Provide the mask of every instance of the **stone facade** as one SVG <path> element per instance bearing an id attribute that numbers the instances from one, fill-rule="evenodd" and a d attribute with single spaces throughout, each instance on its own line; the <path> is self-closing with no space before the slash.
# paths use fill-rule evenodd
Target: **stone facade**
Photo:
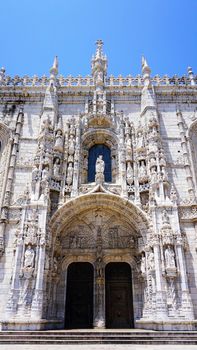
<path id="1" fill-rule="evenodd" d="M 58 62 L 56 56 L 49 77 L 8 77 L 2 67 L 0 74 L 0 204 L 1 208 L 0 227 L 0 316 L 2 329 L 32 329 L 63 328 L 65 316 L 67 273 L 68 266 L 74 262 L 90 262 L 94 268 L 94 304 L 93 327 L 105 327 L 105 266 L 110 262 L 126 262 L 132 267 L 133 313 L 135 328 L 164 329 L 197 329 L 197 201 L 196 191 L 197 181 L 197 91 L 196 78 L 189 67 L 187 77 L 152 77 L 146 59 L 142 57 L 142 74 L 135 77 L 107 76 L 107 59 L 103 52 L 103 42 L 98 39 L 96 52 L 92 59 L 92 76 L 65 77 L 58 75 Z M 95 182 L 88 182 L 89 160 L 89 150 L 96 145 L 105 145 L 110 151 L 111 181 L 105 181 L 105 162 L 99 155 L 95 165 Z"/>

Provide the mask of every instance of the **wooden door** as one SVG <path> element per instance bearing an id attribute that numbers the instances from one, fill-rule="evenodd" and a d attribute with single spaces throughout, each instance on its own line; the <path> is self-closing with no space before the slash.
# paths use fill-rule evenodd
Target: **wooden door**
<path id="1" fill-rule="evenodd" d="M 92 328 L 93 324 L 93 266 L 89 263 L 73 263 L 68 266 L 67 283 L 66 308 L 65 323 L 65 327 L 69 329 L 74 328 Z"/>
<path id="2" fill-rule="evenodd" d="M 130 328 L 134 326 L 133 318 L 133 314 L 132 291 L 131 270 L 129 265 L 125 263 L 109 263 L 106 267 L 105 277 L 106 279 L 106 328 Z"/>

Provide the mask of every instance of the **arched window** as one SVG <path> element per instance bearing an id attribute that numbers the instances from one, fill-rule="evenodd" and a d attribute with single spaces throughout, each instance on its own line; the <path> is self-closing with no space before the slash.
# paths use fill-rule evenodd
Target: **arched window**
<path id="1" fill-rule="evenodd" d="M 95 145 L 89 149 L 88 164 L 88 182 L 94 182 L 95 180 L 95 166 L 97 158 L 101 155 L 103 156 L 103 159 L 105 164 L 105 168 L 104 172 L 105 182 L 110 182 L 112 181 L 111 164 L 111 152 L 110 148 L 105 145 L 101 144 L 96 144 L 98 145 Z"/>

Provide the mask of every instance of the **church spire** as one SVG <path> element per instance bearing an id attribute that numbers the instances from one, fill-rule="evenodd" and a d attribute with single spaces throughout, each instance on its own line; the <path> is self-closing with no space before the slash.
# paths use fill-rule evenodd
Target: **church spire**
<path id="1" fill-rule="evenodd" d="M 93 75 L 95 85 L 99 88 L 100 87 L 101 89 L 104 85 L 104 81 L 107 74 L 107 59 L 106 55 L 103 54 L 103 41 L 101 40 L 97 40 L 96 42 L 96 46 L 97 46 L 95 55 L 93 55 L 91 63 L 92 73 L 92 77 Z"/>

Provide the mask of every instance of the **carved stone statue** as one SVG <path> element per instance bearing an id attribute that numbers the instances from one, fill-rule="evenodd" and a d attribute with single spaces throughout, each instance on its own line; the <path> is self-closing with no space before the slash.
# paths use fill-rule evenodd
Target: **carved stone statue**
<path id="1" fill-rule="evenodd" d="M 147 181 L 147 174 L 146 167 L 143 161 L 140 167 L 139 166 L 138 174 L 139 182 L 143 183 Z"/>
<path id="2" fill-rule="evenodd" d="M 130 163 L 130 161 L 127 166 L 126 179 L 127 177 L 127 182 L 130 186 L 133 182 L 134 180 L 134 174 L 133 169 Z"/>
<path id="3" fill-rule="evenodd" d="M 102 155 L 98 155 L 100 156 L 97 158 L 95 167 L 96 171 L 95 181 L 98 183 L 100 183 L 104 182 L 104 174 L 105 164 L 103 158 L 102 160 Z"/>
<path id="4" fill-rule="evenodd" d="M 56 139 L 55 142 L 54 150 L 56 151 L 63 152 L 63 137 L 62 132 L 61 130 L 57 130 L 55 138 Z"/>
<path id="5" fill-rule="evenodd" d="M 144 147 L 144 139 L 143 135 L 141 131 L 138 132 L 137 141 L 137 149 L 143 149 Z"/>
<path id="6" fill-rule="evenodd" d="M 141 264 L 140 269 L 142 274 L 144 275 L 146 272 L 146 260 L 145 255 L 142 255 L 141 260 Z"/>
<path id="7" fill-rule="evenodd" d="M 32 171 L 32 181 L 34 182 L 35 180 L 35 182 L 39 179 L 40 173 L 39 168 L 38 170 L 38 165 L 35 165 Z"/>
<path id="8" fill-rule="evenodd" d="M 31 246 L 32 245 L 28 245 L 25 252 L 24 259 L 24 267 L 27 268 L 33 268 L 34 266 L 34 261 L 35 253 Z"/>
<path id="9" fill-rule="evenodd" d="M 169 226 L 170 222 L 170 219 L 168 214 L 166 210 L 164 210 L 162 214 L 162 223 L 164 224 L 168 224 Z"/>
<path id="10" fill-rule="evenodd" d="M 166 268 L 176 268 L 175 259 L 175 254 L 173 249 L 171 248 L 173 247 L 168 246 L 165 250 L 165 256 Z"/>
<path id="11" fill-rule="evenodd" d="M 41 177 L 41 172 L 38 167 L 38 165 L 35 165 L 32 171 L 32 191 L 35 192 L 35 187 L 37 182 Z"/>
<path id="12" fill-rule="evenodd" d="M 58 158 L 56 158 L 54 165 L 53 172 L 54 176 L 59 176 L 60 174 L 60 159 Z"/>
<path id="13" fill-rule="evenodd" d="M 69 155 L 73 155 L 74 153 L 75 147 L 75 143 L 74 136 L 72 135 L 70 135 L 69 144 Z"/>
<path id="14" fill-rule="evenodd" d="M 103 277 L 104 271 L 104 266 L 103 261 L 101 256 L 99 256 L 96 261 L 96 277 L 101 277 L 99 278 Z"/>
<path id="15" fill-rule="evenodd" d="M 47 165 L 42 171 L 42 180 L 48 180 L 49 176 L 49 168 Z"/>
<path id="16" fill-rule="evenodd" d="M 72 184 L 73 172 L 73 170 L 72 163 L 69 163 L 67 171 L 67 175 L 66 180 L 67 184 L 70 185 Z"/>
<path id="17" fill-rule="evenodd" d="M 149 270 L 153 270 L 155 268 L 154 259 L 154 252 L 151 250 L 148 256 L 148 268 Z"/>
<path id="18" fill-rule="evenodd" d="M 127 133 L 126 140 L 126 152 L 127 158 L 131 158 L 132 156 L 132 150 L 131 139 L 129 135 Z"/>

